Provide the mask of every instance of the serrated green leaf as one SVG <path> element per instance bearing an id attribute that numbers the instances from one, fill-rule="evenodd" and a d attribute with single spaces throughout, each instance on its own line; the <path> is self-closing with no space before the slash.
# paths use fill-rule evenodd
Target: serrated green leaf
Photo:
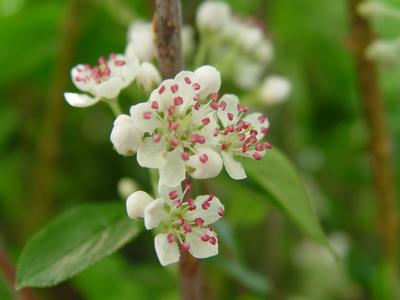
<path id="1" fill-rule="evenodd" d="M 70 278 L 101 259 L 119 249 L 139 233 L 140 226 L 128 218 L 121 203 L 108 203 L 106 204 L 87 204 L 74 208 L 58 217 L 33 237 L 24 248 L 17 267 L 17 289 L 28 286 L 35 287 L 46 287 L 54 285 Z"/>
<path id="2" fill-rule="evenodd" d="M 250 160 L 243 161 L 248 177 L 272 197 L 273 201 L 272 203 L 276 206 L 297 225 L 298 225 L 303 232 L 315 241 L 327 247 L 333 252 L 319 223 L 319 221 L 303 184 L 290 161 L 278 150 L 275 148 L 268 151 L 264 158 L 260 161 Z"/>

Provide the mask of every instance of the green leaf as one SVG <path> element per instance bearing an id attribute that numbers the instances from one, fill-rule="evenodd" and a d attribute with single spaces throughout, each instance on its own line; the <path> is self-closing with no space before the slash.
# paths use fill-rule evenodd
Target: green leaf
<path id="1" fill-rule="evenodd" d="M 266 199 L 272 199 L 272 203 L 276 206 L 296 224 L 300 227 L 302 231 L 315 241 L 327 247 L 334 252 L 330 246 L 320 225 L 317 217 L 303 184 L 290 161 L 277 149 L 273 148 L 267 152 L 265 156 L 261 161 L 249 160 L 244 161 L 245 168 L 250 179 L 271 196 Z"/>
<path id="2" fill-rule="evenodd" d="M 121 203 L 108 203 L 106 204 L 86 204 L 71 210 L 58 217 L 33 237 L 24 248 L 17 267 L 17 289 L 28 286 L 35 287 L 48 287 L 59 283 L 70 278 L 101 259 L 119 249 L 139 233 L 141 227 L 136 223 L 132 222 L 127 216 Z"/>

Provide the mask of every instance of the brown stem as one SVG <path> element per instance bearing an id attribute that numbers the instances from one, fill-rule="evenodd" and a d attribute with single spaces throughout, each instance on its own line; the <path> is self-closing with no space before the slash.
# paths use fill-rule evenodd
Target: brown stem
<path id="1" fill-rule="evenodd" d="M 181 45 L 181 26 L 182 22 L 181 9 L 181 4 L 179 0 L 156 0 L 155 13 L 153 20 L 153 24 L 155 35 L 155 40 L 158 56 L 158 60 L 161 73 L 164 79 L 174 77 L 183 67 L 183 59 Z M 180 274 L 181 296 L 183 300 L 199 300 L 203 299 L 202 294 L 202 288 L 200 270 L 198 261 L 186 251 L 181 251 L 180 268 Z M 191 197 L 190 193 L 186 193 L 185 200 Z M 187 179 L 186 183 L 190 183 Z"/>
<path id="2" fill-rule="evenodd" d="M 180 0 L 157 0 L 156 3 L 155 14 L 153 20 L 153 24 L 155 35 L 155 40 L 158 56 L 158 60 L 161 73 L 164 79 L 174 77 L 183 67 L 183 60 L 181 42 L 181 25 L 182 21 Z"/>
<path id="3" fill-rule="evenodd" d="M 354 57 L 356 62 L 357 72 L 365 121 L 369 129 L 370 137 L 370 149 L 372 156 L 372 166 L 377 199 L 379 224 L 385 260 L 393 266 L 396 265 L 397 258 L 396 249 L 397 221 L 395 199 L 395 190 L 393 174 L 392 148 L 390 138 L 386 126 L 384 106 L 378 80 L 377 70 L 375 64 L 366 58 L 365 53 L 366 48 L 374 39 L 374 33 L 368 21 L 357 14 L 357 7 L 363 0 L 349 0 L 350 15 L 352 35 L 352 44 L 354 52 Z"/>
<path id="4" fill-rule="evenodd" d="M 0 271 L 2 272 L 5 279 L 10 289 L 19 299 L 26 300 L 37 300 L 37 299 L 32 290 L 28 288 L 24 288 L 16 292 L 15 287 L 14 289 L 15 283 L 16 273 L 14 265 L 11 262 L 3 246 L 0 243 Z"/>
<path id="5" fill-rule="evenodd" d="M 28 228 L 35 228 L 37 224 L 43 222 L 48 216 L 51 210 L 53 193 L 53 186 L 56 170 L 56 163 L 59 153 L 60 135 L 64 118 L 66 105 L 62 95 L 67 88 L 69 81 L 69 69 L 72 64 L 75 51 L 75 46 L 78 38 L 83 8 L 85 5 L 82 0 L 70 0 L 65 16 L 61 25 L 59 49 L 57 61 L 54 71 L 53 81 L 50 85 L 46 110 L 43 117 L 42 130 L 38 145 L 38 150 L 35 164 L 32 173 L 31 202 L 35 204 L 30 223 Z"/>

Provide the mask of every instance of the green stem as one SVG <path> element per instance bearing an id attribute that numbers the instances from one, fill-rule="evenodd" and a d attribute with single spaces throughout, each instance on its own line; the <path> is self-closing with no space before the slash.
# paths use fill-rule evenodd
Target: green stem
<path id="1" fill-rule="evenodd" d="M 116 99 L 112 99 L 105 102 L 109 105 L 109 106 L 111 110 L 112 110 L 115 116 L 117 116 L 123 113 L 122 112 L 122 111 L 118 102 L 118 101 L 117 97 Z"/>
<path id="2" fill-rule="evenodd" d="M 200 32 L 199 41 L 199 47 L 198 47 L 194 61 L 194 68 L 197 68 L 204 64 L 206 62 L 206 58 L 209 46 L 210 45 L 209 40 L 212 40 L 208 37 L 204 37 L 204 32 Z"/>
<path id="3" fill-rule="evenodd" d="M 153 193 L 153 194 L 156 198 L 158 195 L 158 183 L 159 179 L 158 170 L 156 169 L 149 169 L 150 179 L 151 184 Z"/>

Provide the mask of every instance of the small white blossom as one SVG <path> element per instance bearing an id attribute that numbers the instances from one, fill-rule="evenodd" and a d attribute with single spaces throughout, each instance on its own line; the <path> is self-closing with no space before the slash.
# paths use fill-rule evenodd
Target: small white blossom
<path id="1" fill-rule="evenodd" d="M 120 196 L 124 199 L 129 197 L 129 195 L 130 195 L 139 189 L 138 186 L 137 182 L 136 182 L 132 179 L 128 177 L 123 177 L 125 178 L 121 178 L 118 182 L 117 189 Z"/>
<path id="2" fill-rule="evenodd" d="M 68 92 L 64 94 L 66 101 L 71 105 L 77 107 L 85 107 L 93 105 L 102 99 L 113 99 L 117 97 L 121 90 L 128 86 L 135 78 L 139 67 L 139 63 L 135 53 L 132 48 L 128 46 L 124 55 L 120 54 L 110 54 L 108 60 L 103 57 L 99 57 L 99 64 L 93 67 L 81 64 L 74 67 L 71 72 L 72 80 L 76 87 L 87 94 L 70 93 Z"/>
<path id="3" fill-rule="evenodd" d="M 217 32 L 224 29 L 229 22 L 230 17 L 231 19 L 230 9 L 229 5 L 223 2 L 206 1 L 201 4 L 198 8 L 196 14 L 196 24 L 199 30 L 203 30 L 209 32 Z"/>
<path id="4" fill-rule="evenodd" d="M 379 15 L 384 15 L 386 11 L 386 7 L 382 4 L 377 1 L 369 0 L 365 0 L 358 5 L 357 10 L 360 15 L 367 18 L 381 16 Z"/>
<path id="5" fill-rule="evenodd" d="M 153 38 L 152 27 L 151 23 L 141 20 L 132 22 L 129 28 L 128 35 L 128 39 L 129 43 L 133 46 L 138 57 L 141 62 L 146 61 L 150 61 L 154 58 L 156 54 L 155 49 L 153 42 Z"/>
<path id="6" fill-rule="evenodd" d="M 370 44 L 366 50 L 366 56 L 370 59 L 383 64 L 389 65 L 398 63 L 400 60 L 400 40 L 391 41 L 377 40 Z"/>
<path id="7" fill-rule="evenodd" d="M 266 67 L 258 62 L 251 61 L 247 59 L 239 59 L 237 62 L 234 74 L 233 80 L 236 85 L 244 90 L 248 90 L 256 87 L 259 83 L 263 73 Z"/>
<path id="8" fill-rule="evenodd" d="M 140 65 L 137 76 L 137 81 L 139 85 L 143 90 L 148 92 L 151 91 L 160 84 L 162 80 L 159 72 L 156 67 L 152 64 L 148 62 L 144 62 Z"/>
<path id="9" fill-rule="evenodd" d="M 270 105 L 281 103 L 287 99 L 291 91 L 291 85 L 290 81 L 286 78 L 281 76 L 268 76 L 264 81 L 261 87 L 260 92 L 260 96 L 263 102 Z"/>
<path id="10" fill-rule="evenodd" d="M 113 144 L 115 149 L 119 154 L 124 155 L 134 155 L 141 144 L 143 133 L 138 127 L 132 117 L 127 115 L 122 114 L 117 117 L 114 123 L 110 138 Z"/>
<path id="11" fill-rule="evenodd" d="M 145 204 L 144 215 L 144 221 L 146 229 L 157 229 L 157 234 L 154 241 L 155 249 L 161 265 L 165 266 L 179 261 L 180 255 L 180 251 L 187 251 L 197 258 L 206 258 L 218 254 L 218 239 L 216 233 L 209 225 L 215 222 L 224 215 L 224 207 L 217 197 L 211 194 L 199 196 L 194 199 L 190 198 L 183 202 L 184 196 L 188 189 L 183 193 L 180 187 L 172 188 L 168 188 L 160 181 L 159 190 L 160 198 L 150 201 L 148 197 L 136 197 L 137 201 L 142 201 L 141 207 Z"/>
<path id="12" fill-rule="evenodd" d="M 144 218 L 144 213 L 146 206 L 152 202 L 153 198 L 145 192 L 143 191 L 136 191 L 129 196 L 126 202 L 126 208 L 128 216 L 132 219 L 139 218 Z"/>

